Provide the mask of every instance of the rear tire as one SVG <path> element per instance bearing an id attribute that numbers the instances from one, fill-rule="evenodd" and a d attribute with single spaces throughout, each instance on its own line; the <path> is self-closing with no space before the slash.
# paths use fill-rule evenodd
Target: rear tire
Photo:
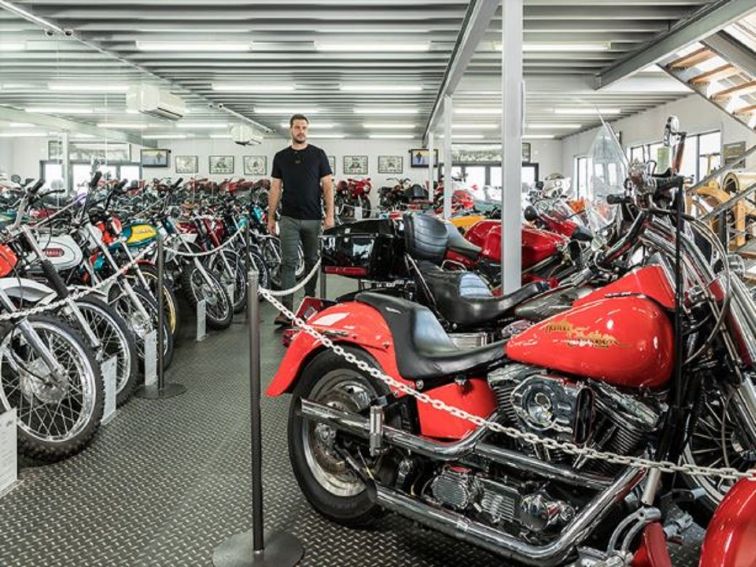
<path id="1" fill-rule="evenodd" d="M 209 328 L 219 330 L 228 328 L 232 324 L 233 310 L 228 295 L 221 283 L 213 273 L 207 270 L 204 276 L 192 262 L 182 273 L 182 288 L 185 292 L 187 299 L 196 312 L 198 303 L 202 300 L 206 299 L 206 321 Z M 206 274 L 211 283 L 205 280 Z"/>
<path id="2" fill-rule="evenodd" d="M 294 391 L 291 403 L 288 424 L 288 443 L 290 459 L 295 476 L 303 493 L 315 510 L 332 521 L 353 527 L 367 525 L 381 514 L 381 509 L 370 497 L 368 487 L 328 445 L 339 441 L 339 433 L 334 440 L 324 441 L 334 430 L 305 420 L 299 412 L 302 398 L 336 406 L 348 411 L 364 411 L 372 400 L 389 393 L 387 386 L 364 373 L 330 350 L 325 350 L 315 356 L 303 370 Z M 350 353 L 374 366 L 378 366 L 365 352 L 352 348 L 346 348 Z"/>
<path id="3" fill-rule="evenodd" d="M 178 337 L 180 326 L 180 315 L 178 301 L 175 293 L 171 285 L 164 281 L 163 290 L 165 317 L 174 338 Z M 158 280 L 157 267 L 151 264 L 140 264 L 139 268 L 145 277 L 152 293 L 157 299 L 157 282 Z"/>

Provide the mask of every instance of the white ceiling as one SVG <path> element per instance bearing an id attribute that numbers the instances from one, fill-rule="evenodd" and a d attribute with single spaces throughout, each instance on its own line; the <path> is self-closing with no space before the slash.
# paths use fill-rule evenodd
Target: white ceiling
<path id="1" fill-rule="evenodd" d="M 203 1 L 199 0 L 17 0 L 14 4 L 64 29 L 70 29 L 88 45 L 61 36 L 47 37 L 37 25 L 0 9 L 0 104 L 14 108 L 75 106 L 97 111 L 91 115 L 55 114 L 92 124 L 140 124 L 151 127 L 140 132 L 206 136 L 210 130 L 223 135 L 227 130 L 179 129 L 172 124 L 125 114 L 124 94 L 50 91 L 49 83 L 59 82 L 98 85 L 163 84 L 186 101 L 191 112 L 183 122 L 233 123 L 237 119 L 208 105 L 221 104 L 283 135 L 282 125 L 293 111 L 309 110 L 313 134 L 365 137 L 371 134 L 421 135 L 464 20 L 469 3 L 456 0 L 260 0 L 253 2 L 238 0 Z M 686 95 L 678 83 L 653 70 L 599 91 L 593 90 L 593 76 L 710 2 L 705 0 L 526 0 L 524 15 L 526 110 L 528 124 L 575 126 L 579 128 L 539 128 L 529 134 L 563 136 L 596 123 L 597 116 L 557 114 L 554 109 L 591 108 L 620 109 L 621 117 Z M 500 18 L 495 16 L 455 96 L 456 109 L 497 107 L 500 87 Z M 455 114 L 460 140 L 496 136 L 497 115 Z M 549 43 L 572 44 L 575 50 L 535 52 L 528 49 Z M 144 42 L 173 43 L 167 51 L 144 50 Z M 270 93 L 253 92 L 255 88 L 294 87 L 292 92 Z M 216 90 L 219 85 L 251 85 L 238 92 Z M 365 109 L 378 109 L 389 114 L 367 115 Z M 22 45 L 19 51 L 3 50 L 3 45 Z M 343 51 L 332 51 L 335 43 L 346 44 Z M 380 130 L 364 125 L 389 124 Z M 272 108 L 273 114 L 261 113 L 261 107 Z M 600 51 L 583 51 L 585 44 Z M 406 51 L 412 47 L 423 47 L 424 51 Z M 222 45 L 233 51 L 218 52 Z"/>

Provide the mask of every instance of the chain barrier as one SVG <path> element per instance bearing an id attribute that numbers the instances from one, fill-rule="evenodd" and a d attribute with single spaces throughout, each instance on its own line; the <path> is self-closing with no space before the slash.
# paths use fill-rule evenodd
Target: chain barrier
<path id="1" fill-rule="evenodd" d="M 403 383 L 360 360 L 332 340 L 298 317 L 281 303 L 268 291 L 268 290 L 260 289 L 261 293 L 266 300 L 287 317 L 301 330 L 320 342 L 324 346 L 371 376 L 385 383 L 394 390 L 416 398 L 419 402 L 428 404 L 437 410 L 446 412 L 453 416 L 470 422 L 478 427 L 484 427 L 493 432 L 505 435 L 513 439 L 533 445 L 538 445 L 551 450 L 557 450 L 573 456 L 602 461 L 617 465 L 659 470 L 668 473 L 680 473 L 692 476 L 701 476 L 733 480 L 745 478 L 756 480 L 756 468 L 743 472 L 731 467 L 727 468 L 708 467 L 689 464 L 678 464 L 668 461 L 655 461 L 647 458 L 626 456 L 541 437 L 535 434 L 521 431 L 481 417 L 447 404 Z"/>
<path id="2" fill-rule="evenodd" d="M 271 296 L 276 297 L 284 296 L 292 294 L 303 288 L 317 273 L 321 265 L 321 261 L 320 258 L 305 278 L 292 288 L 285 290 L 275 290 L 259 287 L 260 291 L 266 293 Z"/>
<path id="3" fill-rule="evenodd" d="M 228 240 L 219 246 L 211 250 L 199 252 L 188 252 L 171 248 L 165 245 L 164 249 L 166 252 L 170 252 L 178 256 L 189 257 L 203 257 L 212 255 L 230 246 L 236 238 L 240 236 L 243 232 L 243 228 L 239 228 Z"/>
<path id="4" fill-rule="evenodd" d="M 83 288 L 79 291 L 69 294 L 66 298 L 49 303 L 39 305 L 25 310 L 2 314 L 0 314 L 0 322 L 5 321 L 14 320 L 54 310 L 83 298 L 102 288 L 107 287 L 133 267 L 147 255 L 155 249 L 157 243 L 152 243 L 126 264 L 121 267 L 113 274 L 107 278 L 90 287 Z"/>

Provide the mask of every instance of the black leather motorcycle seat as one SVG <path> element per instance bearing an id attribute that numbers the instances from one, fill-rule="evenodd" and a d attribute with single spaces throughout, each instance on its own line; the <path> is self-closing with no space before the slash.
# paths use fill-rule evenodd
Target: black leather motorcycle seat
<path id="1" fill-rule="evenodd" d="M 362 292 L 355 297 L 356 301 L 369 305 L 379 311 L 384 318 L 393 336 L 397 366 L 402 378 L 416 381 L 420 380 L 430 383 L 456 376 L 466 376 L 476 371 L 480 371 L 505 358 L 504 340 L 469 350 L 462 350 L 454 344 L 432 312 L 428 308 L 401 298 L 367 292 Z"/>
<path id="2" fill-rule="evenodd" d="M 472 259 L 478 258 L 482 249 L 465 238 L 453 224 L 448 221 L 444 223 L 447 229 L 448 239 L 447 244 L 448 249 Z"/>
<path id="3" fill-rule="evenodd" d="M 426 260 L 440 265 L 444 258 L 447 246 L 448 236 L 444 222 L 437 218 L 423 213 L 405 213 L 403 217 L 405 244 L 405 249 L 408 254 L 417 261 Z"/>
<path id="4" fill-rule="evenodd" d="M 439 313 L 448 321 L 464 328 L 480 327 L 512 315 L 516 307 L 525 301 L 547 290 L 549 285 L 544 282 L 535 282 L 527 284 L 511 294 L 504 296 L 494 296 L 485 282 L 476 273 L 463 271 L 445 271 L 429 262 L 419 262 L 419 269 L 432 295 Z"/>

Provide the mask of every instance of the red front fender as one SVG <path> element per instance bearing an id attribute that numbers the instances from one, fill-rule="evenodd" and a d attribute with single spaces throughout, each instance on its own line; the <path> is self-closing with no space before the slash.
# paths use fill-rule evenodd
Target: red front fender
<path id="1" fill-rule="evenodd" d="M 708 526 L 701 552 L 700 567 L 756 567 L 756 480 L 742 479 L 732 487 L 721 502 Z"/>
<path id="2" fill-rule="evenodd" d="M 392 336 L 386 322 L 377 310 L 365 304 L 357 302 L 347 302 L 332 306 L 320 312 L 307 321 L 310 325 L 336 342 L 354 344 L 369 353 L 379 364 L 384 372 L 397 379 L 401 379 L 397 370 Z M 312 356 L 323 348 L 321 343 L 308 334 L 300 331 L 294 338 L 266 392 L 268 396 L 278 396 L 292 391 L 301 369 Z"/>

